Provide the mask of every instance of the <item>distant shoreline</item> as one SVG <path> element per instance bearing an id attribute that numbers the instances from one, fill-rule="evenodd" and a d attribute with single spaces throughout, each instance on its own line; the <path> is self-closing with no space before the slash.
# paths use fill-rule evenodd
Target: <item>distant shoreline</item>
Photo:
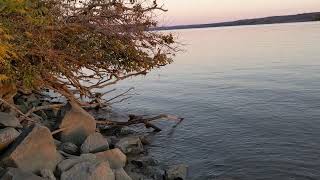
<path id="1" fill-rule="evenodd" d="M 261 18 L 250 19 L 246 19 L 234 21 L 217 23 L 201 24 L 182 25 L 172 26 L 168 26 L 158 27 L 151 30 L 169 30 L 190 29 L 206 28 L 215 27 L 226 27 L 235 26 L 254 25 L 275 24 L 293 23 L 304 22 L 320 21 L 320 12 L 314 12 L 312 13 L 307 13 L 292 15 L 277 16 L 273 16 Z"/>

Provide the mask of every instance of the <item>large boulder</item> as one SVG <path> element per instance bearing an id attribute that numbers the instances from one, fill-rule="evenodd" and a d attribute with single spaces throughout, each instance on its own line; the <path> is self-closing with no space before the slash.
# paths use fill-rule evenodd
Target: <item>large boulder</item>
<path id="1" fill-rule="evenodd" d="M 45 179 L 40 177 L 35 175 L 35 174 L 28 172 L 26 172 L 16 168 L 8 168 L 4 174 L 1 178 L 1 180 L 47 180 Z"/>
<path id="2" fill-rule="evenodd" d="M 177 179 L 182 180 L 186 180 L 187 178 L 188 170 L 188 166 L 184 165 L 185 164 L 181 164 L 179 165 L 175 165 L 170 167 L 166 172 L 166 179 L 169 180 L 175 180 Z"/>
<path id="3" fill-rule="evenodd" d="M 21 125 L 19 120 L 14 116 L 8 113 L 0 112 L 0 127 L 7 127 L 22 128 L 22 125 Z"/>
<path id="4" fill-rule="evenodd" d="M 8 128 L 2 129 L 0 129 L 0 151 L 1 151 L 8 147 L 8 145 L 12 143 L 20 134 L 16 129 L 9 127 Z"/>
<path id="5" fill-rule="evenodd" d="M 11 167 L 15 167 L 19 168 L 24 171 L 29 171 L 38 173 L 42 169 L 47 169 L 54 170 L 56 166 L 61 160 L 61 155 L 57 152 L 53 137 L 52 137 L 51 133 L 48 128 L 38 125 L 33 125 L 22 133 L 4 154 L 1 162 L 4 166 Z"/>
<path id="6" fill-rule="evenodd" d="M 87 112 L 75 102 L 69 102 L 61 111 L 59 117 L 59 128 L 62 129 L 66 129 L 60 133 L 60 140 L 63 142 L 71 142 L 79 146 L 82 144 L 89 135 L 95 132 L 96 128 L 96 122 L 94 118 Z"/>
<path id="7" fill-rule="evenodd" d="M 117 169 L 125 167 L 127 160 L 127 158 L 125 154 L 123 154 L 121 150 L 117 148 L 115 149 L 109 150 L 102 152 L 100 152 L 95 154 L 98 159 L 104 160 L 108 161 L 112 169 Z"/>
<path id="8" fill-rule="evenodd" d="M 144 150 L 143 146 L 139 137 L 127 137 L 120 139 L 121 140 L 117 143 L 116 143 L 115 147 L 120 149 L 121 150 L 126 154 L 138 154 L 144 151 Z"/>
<path id="9" fill-rule="evenodd" d="M 114 174 L 109 165 L 108 162 L 104 161 L 106 162 L 85 162 L 79 163 L 75 165 L 70 169 L 67 171 L 63 172 L 61 176 L 61 180 L 115 180 L 115 178 Z"/>
<path id="10" fill-rule="evenodd" d="M 81 146 L 81 153 L 94 153 L 108 150 L 109 148 L 108 140 L 101 134 L 97 132 L 94 133 L 87 137 L 83 144 Z"/>
<path id="11" fill-rule="evenodd" d="M 113 171 L 115 175 L 115 180 L 132 180 L 132 178 L 127 174 L 123 168 L 119 168 L 121 169 L 117 169 L 113 170 Z"/>

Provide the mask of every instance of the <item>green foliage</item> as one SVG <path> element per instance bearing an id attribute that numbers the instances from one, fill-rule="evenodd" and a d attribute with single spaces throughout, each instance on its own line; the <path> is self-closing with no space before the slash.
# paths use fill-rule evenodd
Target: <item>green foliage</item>
<path id="1" fill-rule="evenodd" d="M 89 0 L 85 1 L 75 0 L 0 0 L 0 74 L 14 80 L 20 88 L 38 89 L 45 88 L 51 88 L 70 98 L 74 97 L 74 93 L 70 93 L 69 89 L 76 89 L 80 95 L 92 96 L 95 89 L 103 88 L 128 77 L 146 73 L 151 70 L 165 65 L 172 62 L 171 58 L 177 50 L 175 46 L 175 39 L 172 35 L 147 30 L 156 25 L 154 18 L 154 10 L 162 10 L 155 1 L 109 0 Z"/>

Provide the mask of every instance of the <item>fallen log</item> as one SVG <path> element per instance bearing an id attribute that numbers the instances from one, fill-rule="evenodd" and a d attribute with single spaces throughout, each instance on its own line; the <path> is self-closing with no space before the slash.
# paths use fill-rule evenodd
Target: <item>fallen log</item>
<path id="1" fill-rule="evenodd" d="M 159 132 L 163 130 L 150 122 L 161 119 L 164 119 L 177 121 L 178 124 L 182 122 L 184 119 L 185 118 L 180 118 L 175 116 L 163 114 L 154 117 L 148 118 L 143 118 L 142 116 L 130 115 L 129 116 L 129 120 L 125 122 L 113 121 L 112 120 L 100 119 L 97 122 L 97 124 L 103 125 L 107 125 L 111 127 L 122 127 L 139 124 L 144 124 L 146 128 L 152 128 L 157 132 Z"/>

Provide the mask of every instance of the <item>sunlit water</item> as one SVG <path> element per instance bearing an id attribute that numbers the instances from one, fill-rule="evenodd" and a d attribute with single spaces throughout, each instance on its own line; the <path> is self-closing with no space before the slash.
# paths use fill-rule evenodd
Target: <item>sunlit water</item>
<path id="1" fill-rule="evenodd" d="M 120 83 L 117 87 L 123 89 L 134 86 L 138 94 L 130 100 L 116 106 L 131 113 L 146 114 L 153 114 L 166 113 L 179 115 L 186 118 L 184 122 L 173 131 L 173 123 L 163 121 L 158 124 L 165 130 L 158 134 L 151 150 L 151 154 L 161 161 L 167 164 L 185 163 L 190 166 L 190 179 L 201 179 L 228 178 L 239 180 L 291 180 L 320 180 L 320 23 L 300 23 L 296 24 L 268 25 L 184 30 L 175 32 L 186 45 L 185 52 L 178 55 L 173 64 L 152 73 L 145 77 L 137 77 Z"/>

